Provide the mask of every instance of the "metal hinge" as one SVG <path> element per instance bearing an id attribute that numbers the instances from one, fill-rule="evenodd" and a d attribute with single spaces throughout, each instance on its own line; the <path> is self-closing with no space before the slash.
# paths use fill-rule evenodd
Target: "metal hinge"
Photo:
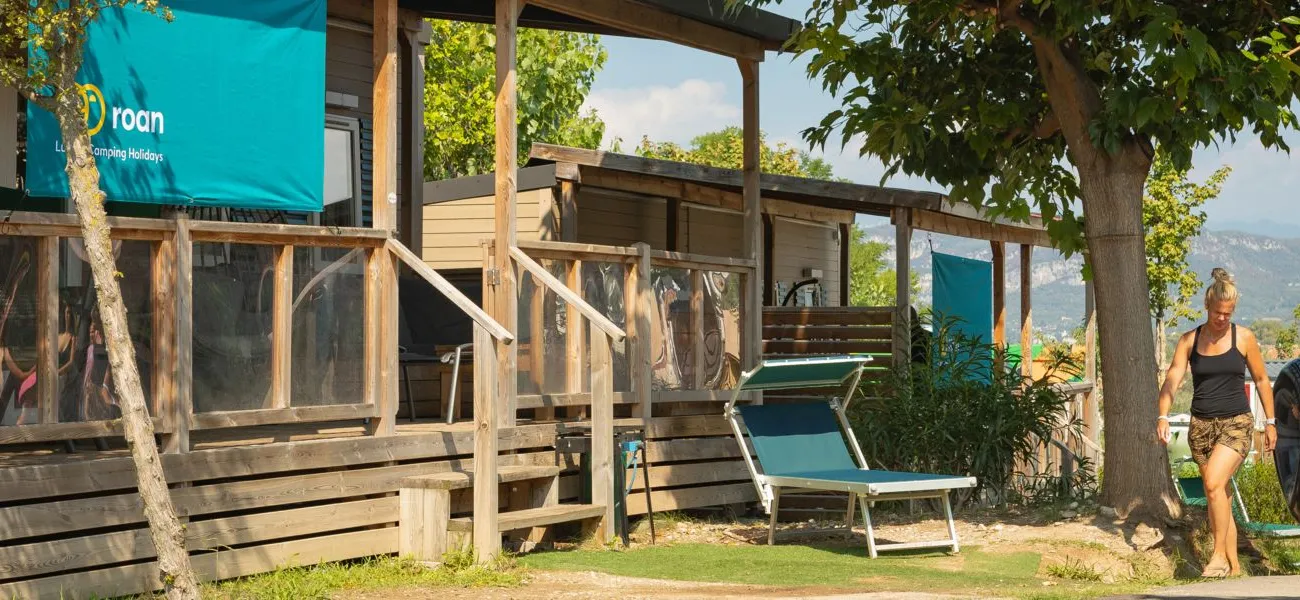
<path id="1" fill-rule="evenodd" d="M 485 271 L 486 280 L 488 285 L 495 286 L 500 285 L 501 281 L 501 276 L 500 269 L 496 268 L 490 268 Z"/>

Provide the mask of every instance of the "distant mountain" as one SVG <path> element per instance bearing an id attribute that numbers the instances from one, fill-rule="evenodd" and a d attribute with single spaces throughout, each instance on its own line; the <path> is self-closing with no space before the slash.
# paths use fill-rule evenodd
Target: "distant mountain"
<path id="1" fill-rule="evenodd" d="M 1224 267 L 1234 274 L 1242 296 L 1237 312 L 1237 321 L 1245 324 L 1264 317 L 1290 318 L 1293 308 L 1300 303 L 1300 239 L 1286 239 L 1233 231 L 1208 231 L 1193 241 L 1189 264 L 1202 281 L 1208 281 L 1210 271 L 1217 266 Z M 1035 248 L 1032 261 L 1033 328 L 1057 339 L 1066 335 L 1082 323 L 1084 312 L 1084 285 L 1081 277 L 1082 257 L 1076 256 L 1066 261 L 1052 249 Z M 930 304 L 932 284 L 930 251 L 933 243 L 933 251 L 988 261 L 993 256 L 988 242 L 916 231 L 911 244 L 911 267 L 920 277 L 920 303 Z M 1009 245 L 1006 260 L 1007 279 L 1008 339 L 1019 340 L 1019 250 Z M 882 225 L 866 228 L 868 239 L 885 242 L 893 249 L 893 226 Z"/>

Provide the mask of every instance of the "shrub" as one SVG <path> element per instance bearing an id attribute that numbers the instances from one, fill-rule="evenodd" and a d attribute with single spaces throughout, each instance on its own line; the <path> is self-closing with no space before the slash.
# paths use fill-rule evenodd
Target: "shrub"
<path id="1" fill-rule="evenodd" d="M 1020 374 L 1018 362 L 1009 361 L 1005 351 L 957 332 L 952 320 L 936 321 L 924 349 L 925 360 L 901 369 L 892 369 L 882 383 L 864 384 L 862 400 L 850 405 L 849 417 L 871 466 L 894 470 L 975 475 L 979 486 L 956 499 L 960 505 L 989 493 L 998 504 L 1016 497 L 1015 465 L 1025 463 L 1037 458 L 1038 442 L 1060 432 L 1070 398 L 1055 385 L 1077 375 L 1080 369 L 1065 355 L 1056 356 L 1043 379 L 1026 381 Z M 1077 434 L 1078 423 L 1065 425 Z"/>
<path id="2" fill-rule="evenodd" d="M 1251 520 L 1266 523 L 1295 524 L 1296 521 L 1288 508 L 1280 485 L 1275 464 L 1259 461 L 1241 465 L 1235 477 L 1241 496 Z"/>

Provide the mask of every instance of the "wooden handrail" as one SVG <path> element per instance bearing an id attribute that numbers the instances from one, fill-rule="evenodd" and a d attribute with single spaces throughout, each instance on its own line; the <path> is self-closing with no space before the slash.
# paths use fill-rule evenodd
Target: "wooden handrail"
<path id="1" fill-rule="evenodd" d="M 458 289 L 425 263 L 410 250 L 396 240 L 388 239 L 385 244 L 386 248 L 442 293 L 494 338 L 508 344 L 512 343 L 515 339 L 513 335 L 493 319 Z"/>
<path id="2" fill-rule="evenodd" d="M 753 260 L 664 251 L 650 251 L 650 257 L 653 265 L 658 265 L 685 268 L 734 272 L 747 272 L 756 269 L 757 263 Z"/>
<path id="3" fill-rule="evenodd" d="M 630 247 L 536 240 L 519 240 L 516 245 L 522 249 L 533 252 L 545 258 L 568 260 L 580 260 L 604 262 L 625 262 L 635 259 L 639 256 L 637 249 Z"/>
<path id="4" fill-rule="evenodd" d="M 510 252 L 512 257 L 541 283 L 548 288 L 567 303 L 573 306 L 596 327 L 612 338 L 614 342 L 623 341 L 626 337 L 625 331 L 616 325 L 561 282 L 518 247 L 511 247 Z"/>

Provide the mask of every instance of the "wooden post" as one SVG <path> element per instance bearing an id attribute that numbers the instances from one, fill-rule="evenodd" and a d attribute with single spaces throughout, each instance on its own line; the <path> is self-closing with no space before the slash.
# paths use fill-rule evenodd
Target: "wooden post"
<path id="1" fill-rule="evenodd" d="M 275 263 L 272 322 L 271 388 L 267 396 L 268 402 L 264 408 L 290 408 L 292 393 L 292 313 L 293 291 L 293 263 L 294 249 L 292 245 L 285 245 L 276 248 Z"/>
<path id="2" fill-rule="evenodd" d="M 652 417 L 652 321 L 651 312 L 654 308 L 650 277 L 650 246 L 642 241 L 634 245 L 638 252 L 638 258 L 628 266 L 625 288 L 625 305 L 627 317 L 625 327 L 627 334 L 625 345 L 628 356 L 632 391 L 637 400 L 633 413 L 645 422 Z"/>
<path id="3" fill-rule="evenodd" d="M 578 242 L 578 210 L 576 205 L 578 192 L 578 183 L 571 180 L 560 180 L 560 241 L 567 242 Z"/>
<path id="4" fill-rule="evenodd" d="M 59 350 L 58 343 L 59 332 L 58 265 L 59 238 L 54 236 L 37 238 L 36 272 L 37 276 L 37 339 L 36 390 L 40 424 L 53 424 L 59 422 L 58 389 L 59 379 L 57 375 Z"/>
<path id="5" fill-rule="evenodd" d="M 496 0 L 495 23 L 496 42 L 495 159 L 495 250 L 492 268 L 496 302 L 490 314 L 512 334 L 518 333 L 517 284 L 509 250 L 516 245 L 517 177 L 517 128 L 516 63 L 517 21 L 521 6 L 520 0 Z M 497 358 L 502 370 L 498 382 L 500 387 L 498 408 L 506 415 L 501 426 L 510 427 L 514 425 L 517 402 L 517 344 L 497 344 L 501 355 Z"/>
<path id="6" fill-rule="evenodd" d="M 372 226 L 377 229 L 396 231 L 398 144 L 400 134 L 398 128 L 398 0 L 374 0 L 373 51 L 374 78 L 373 87 L 373 121 L 374 137 L 372 215 Z"/>
<path id="7" fill-rule="evenodd" d="M 681 201 L 677 198 L 668 198 L 666 202 L 666 250 L 674 252 L 678 252 L 682 251 L 679 245 L 680 233 L 679 229 L 680 221 L 679 215 L 681 208 Z"/>
<path id="8" fill-rule="evenodd" d="M 691 337 L 692 355 L 692 363 L 691 368 L 692 378 L 689 389 L 699 390 L 704 388 L 705 381 L 704 372 L 706 367 L 704 338 L 705 324 L 703 320 L 704 316 L 704 300 L 705 272 L 699 269 L 692 269 L 690 273 L 691 283 L 690 310 L 690 324 L 689 329 Z"/>
<path id="9" fill-rule="evenodd" d="M 176 369 L 176 341 L 175 337 L 176 319 L 176 243 L 173 236 L 152 245 L 151 270 L 152 349 L 152 389 L 153 393 L 151 415 L 162 418 L 166 428 L 175 428 L 174 420 L 176 397 L 174 374 Z M 163 436 L 164 449 L 171 433 Z"/>
<path id="10" fill-rule="evenodd" d="M 590 330 L 592 417 L 591 470 L 592 489 L 591 493 L 592 503 L 603 507 L 604 512 L 596 531 L 597 538 L 603 544 L 614 538 L 613 457 L 614 453 L 613 406 L 613 372 L 610 337 L 594 325 Z"/>
<path id="11" fill-rule="evenodd" d="M 374 77 L 373 94 L 374 152 L 373 162 L 372 227 L 394 233 L 398 226 L 397 220 L 398 114 L 398 0 L 374 0 L 373 50 Z M 368 279 L 372 282 L 366 298 L 366 337 L 367 345 L 368 371 L 367 400 L 376 404 L 377 416 L 369 420 L 368 431 L 374 435 L 394 435 L 398 397 L 397 322 L 398 318 L 397 269 L 390 253 L 385 248 L 370 252 L 367 269 Z"/>
<path id="12" fill-rule="evenodd" d="M 11 88 L 0 85 L 0 155 L 6 158 L 0 161 L 0 186 L 12 188 L 16 187 L 17 165 L 16 160 L 7 159 L 16 155 L 18 139 L 17 120 L 18 94 Z"/>
<path id="13" fill-rule="evenodd" d="M 747 300 L 745 304 L 748 309 L 744 315 L 744 349 L 748 356 L 741 359 L 745 369 L 753 368 L 762 361 L 762 290 L 771 283 L 763 280 L 765 269 L 763 262 L 762 234 L 760 140 L 759 83 L 759 63 L 753 60 L 737 59 L 742 76 L 743 134 L 743 206 L 744 210 L 743 245 L 745 258 L 755 261 L 757 268 L 747 282 L 743 292 Z M 761 403 L 761 393 L 756 395 L 755 402 Z"/>
<path id="14" fill-rule="evenodd" d="M 910 308 L 911 304 L 910 285 L 911 208 L 896 208 L 893 212 L 896 237 L 896 299 L 893 320 L 893 355 L 895 368 L 904 368 L 910 363 L 912 342 L 911 335 Z"/>
<path id="15" fill-rule="evenodd" d="M 402 30 L 402 50 L 400 62 L 404 92 L 402 137 L 401 142 L 404 167 L 402 198 L 405 207 L 401 227 L 401 237 L 408 247 L 420 253 L 423 246 L 424 123 L 425 49 L 431 38 L 431 28 L 423 19 L 405 24 Z"/>
<path id="16" fill-rule="evenodd" d="M 1085 432 L 1090 441 L 1096 444 L 1100 442 L 1100 410 L 1097 400 L 1100 396 L 1100 389 L 1097 374 L 1097 351 L 1096 342 L 1097 326 L 1094 289 L 1093 281 L 1085 281 L 1085 346 L 1084 379 L 1092 384 L 1092 388 L 1084 395 L 1083 415 Z"/>
<path id="17" fill-rule="evenodd" d="M 1020 248 L 1020 254 L 1021 336 L 1022 375 L 1027 378 L 1031 378 L 1033 373 L 1032 340 L 1032 273 L 1031 262 L 1033 245 L 1022 244 Z"/>
<path id="18" fill-rule="evenodd" d="M 193 306 L 193 246 L 188 215 L 179 212 L 176 217 L 174 296 L 175 294 L 175 351 L 174 406 L 168 417 L 172 420 L 172 432 L 163 438 L 165 453 L 184 453 L 190 450 L 189 428 L 193 410 Z"/>
<path id="19" fill-rule="evenodd" d="M 842 223 L 839 230 L 840 236 L 840 306 L 847 307 L 851 305 L 851 259 L 850 252 L 854 225 L 850 223 Z"/>
<path id="20" fill-rule="evenodd" d="M 992 253 L 992 274 L 993 312 L 993 340 L 996 347 L 1001 350 L 1006 350 L 1006 296 L 1005 255 L 1005 242 L 999 241 L 990 241 Z M 994 369 L 1000 373 L 1004 367 L 1003 361 L 1000 357 L 995 360 Z"/>
<path id="21" fill-rule="evenodd" d="M 376 406 L 376 417 L 371 418 L 367 428 L 370 435 L 393 435 L 395 431 L 397 400 L 397 344 L 396 331 L 397 319 L 395 269 L 391 254 L 385 247 L 368 250 L 366 265 L 365 321 L 365 379 L 364 394 L 365 402 Z"/>
<path id="22" fill-rule="evenodd" d="M 498 483 L 497 478 L 498 428 L 497 411 L 493 409 L 500 385 L 496 380 L 499 375 L 498 354 L 494 346 L 501 345 L 476 323 L 474 327 L 474 410 L 475 430 L 474 434 L 473 539 L 477 562 L 490 563 L 500 551 L 500 532 L 498 526 Z"/>
<path id="23" fill-rule="evenodd" d="M 566 303 L 566 392 L 575 394 L 584 392 L 586 385 L 584 364 L 587 364 L 586 339 L 583 317 L 575 305 Z M 582 275 L 582 260 L 573 260 L 568 263 L 566 276 L 567 286 L 581 298 L 585 299 Z M 565 416 L 572 416 L 573 408 L 568 408 Z M 586 414 L 580 408 L 579 414 Z"/>

